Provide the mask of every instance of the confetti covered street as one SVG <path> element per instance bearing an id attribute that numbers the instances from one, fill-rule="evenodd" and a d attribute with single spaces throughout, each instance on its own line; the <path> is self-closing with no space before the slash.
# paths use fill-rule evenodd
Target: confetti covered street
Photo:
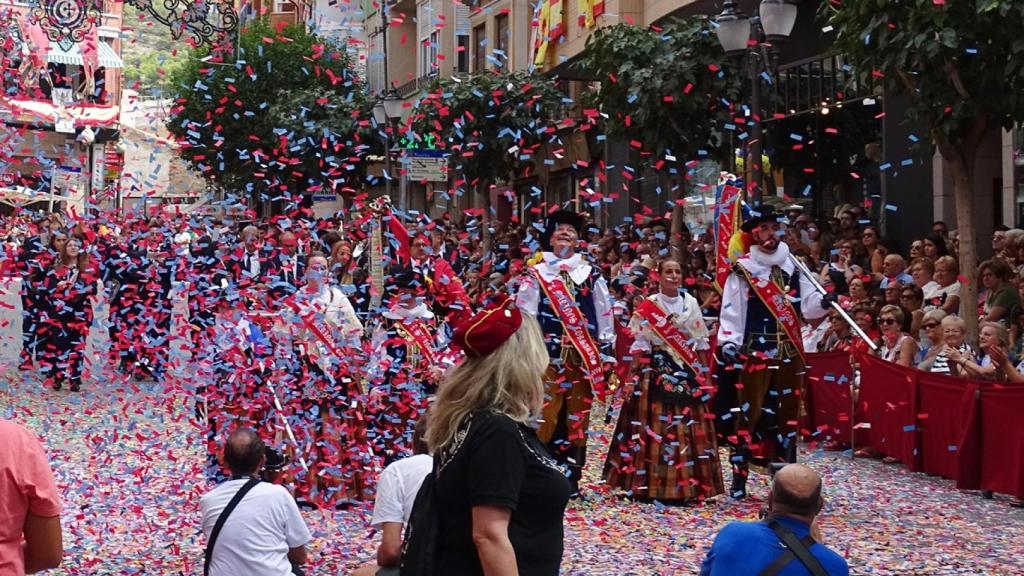
<path id="1" fill-rule="evenodd" d="M 10 326 L 16 312 L 5 308 L 2 350 L 5 366 L 0 392 L 0 416 L 27 425 L 42 436 L 63 493 L 66 556 L 56 575 L 201 574 L 202 540 L 199 530 L 198 498 L 209 488 L 203 476 L 202 436 L 192 418 L 192 409 L 171 384 L 162 386 L 115 377 L 111 369 L 93 364 L 81 395 L 47 390 L 33 373 L 18 373 L 14 367 L 16 336 Z M 824 475 L 827 504 L 821 520 L 826 543 L 847 557 L 853 574 L 932 575 L 973 574 L 1020 574 L 1024 541 L 1024 511 L 1009 507 L 1006 496 L 987 501 L 977 492 L 958 492 L 950 481 L 927 477 L 876 461 L 852 460 L 837 452 L 816 451 L 801 457 Z M 566 515 L 566 542 L 562 573 L 584 575 L 695 574 L 715 532 L 728 521 L 755 518 L 766 494 L 767 478 L 756 476 L 752 499 L 742 504 L 719 498 L 702 507 L 682 508 L 628 502 L 604 495 L 594 484 L 606 450 L 608 427 L 594 427 L 588 475 L 592 496 L 588 502 L 571 504 Z M 339 575 L 372 558 L 377 537 L 369 527 L 370 506 L 343 511 L 303 512 L 314 535 L 312 574 Z M 94 337 L 89 349 L 103 349 L 104 341 Z M 179 377 L 189 364 L 180 358 Z M 593 421 L 605 421 L 599 412 Z"/>

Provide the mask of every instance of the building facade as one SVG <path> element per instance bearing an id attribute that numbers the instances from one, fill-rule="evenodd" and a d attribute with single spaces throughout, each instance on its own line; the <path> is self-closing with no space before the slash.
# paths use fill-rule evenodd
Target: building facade
<path id="1" fill-rule="evenodd" d="M 79 39 L 57 33 L 45 18 L 33 24 L 27 16 L 34 10 L 29 4 L 4 0 L 0 2 L 0 25 L 5 29 L 0 41 L 3 89 L 0 93 L 0 117 L 5 133 L 0 140 L 0 185 L 4 190 L 0 200 L 8 207 L 75 210 L 82 214 L 90 205 L 111 206 L 117 202 L 118 186 L 124 151 L 118 144 L 120 136 L 120 108 L 123 64 L 120 58 L 123 4 L 112 0 L 97 0 L 82 7 L 97 18 L 99 26 L 89 26 Z"/>

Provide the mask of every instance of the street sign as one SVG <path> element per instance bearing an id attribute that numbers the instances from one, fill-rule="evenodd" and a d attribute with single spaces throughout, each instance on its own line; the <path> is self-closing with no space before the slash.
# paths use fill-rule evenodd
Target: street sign
<path id="1" fill-rule="evenodd" d="M 408 159 L 407 172 L 407 176 L 410 181 L 417 182 L 426 180 L 432 182 L 443 182 L 447 181 L 447 176 L 446 171 L 447 161 L 444 157 L 422 156 L 411 155 Z"/>
<path id="2" fill-rule="evenodd" d="M 314 194 L 311 199 L 315 202 L 337 202 L 337 194 Z"/>

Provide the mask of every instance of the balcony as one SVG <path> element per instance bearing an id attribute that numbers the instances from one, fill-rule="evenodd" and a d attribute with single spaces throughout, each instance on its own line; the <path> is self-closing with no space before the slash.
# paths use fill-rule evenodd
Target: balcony
<path id="1" fill-rule="evenodd" d="M 800 114 L 816 110 L 826 103 L 831 104 L 846 103 L 875 97 L 881 95 L 881 87 L 877 77 L 869 72 L 856 72 L 843 54 L 830 54 L 783 65 L 775 77 L 774 96 L 769 103 L 769 119 Z"/>

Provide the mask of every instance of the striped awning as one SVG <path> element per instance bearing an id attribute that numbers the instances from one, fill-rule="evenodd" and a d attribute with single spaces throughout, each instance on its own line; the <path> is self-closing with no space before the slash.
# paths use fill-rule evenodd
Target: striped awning
<path id="1" fill-rule="evenodd" d="M 75 65 L 84 66 L 83 57 L 80 50 L 80 44 L 76 43 L 71 45 L 69 49 L 64 49 L 57 43 L 52 43 L 47 58 L 48 62 L 53 63 Z M 123 68 L 123 62 L 120 58 L 109 45 L 102 41 L 98 42 L 99 64 L 101 67 L 112 68 Z"/>

